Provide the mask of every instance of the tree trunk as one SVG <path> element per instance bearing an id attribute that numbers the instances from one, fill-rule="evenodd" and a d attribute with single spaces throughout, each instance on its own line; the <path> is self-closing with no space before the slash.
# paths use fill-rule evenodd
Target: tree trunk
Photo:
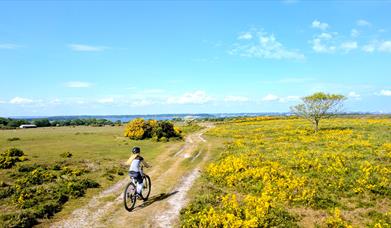
<path id="1" fill-rule="evenodd" d="M 314 129 L 316 133 L 319 129 L 318 127 L 319 123 L 319 120 L 315 120 L 314 123 Z"/>

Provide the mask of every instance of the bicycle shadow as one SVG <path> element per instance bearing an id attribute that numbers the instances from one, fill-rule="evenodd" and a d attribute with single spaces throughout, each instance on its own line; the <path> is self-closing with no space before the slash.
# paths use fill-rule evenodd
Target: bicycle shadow
<path id="1" fill-rule="evenodd" d="M 156 202 L 164 200 L 178 193 L 180 191 L 174 191 L 170 193 L 162 193 L 158 195 L 154 195 L 154 196 L 148 198 L 148 200 L 144 202 L 136 207 L 135 207 L 133 211 L 136 211 L 144 208 L 151 205 L 152 204 Z"/>

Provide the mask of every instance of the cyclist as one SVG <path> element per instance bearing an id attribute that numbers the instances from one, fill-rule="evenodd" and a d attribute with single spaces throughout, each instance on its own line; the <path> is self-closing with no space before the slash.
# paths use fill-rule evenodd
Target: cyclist
<path id="1" fill-rule="evenodd" d="M 126 165 L 130 165 L 129 170 L 129 176 L 134 177 L 137 183 L 136 190 L 137 195 L 141 198 L 144 199 L 141 194 L 141 193 L 143 186 L 143 175 L 141 167 L 141 165 L 145 166 L 146 168 L 150 168 L 151 166 L 147 163 L 145 162 L 144 158 L 139 155 L 141 151 L 140 147 L 133 147 L 132 150 L 133 155 L 127 160 Z"/>

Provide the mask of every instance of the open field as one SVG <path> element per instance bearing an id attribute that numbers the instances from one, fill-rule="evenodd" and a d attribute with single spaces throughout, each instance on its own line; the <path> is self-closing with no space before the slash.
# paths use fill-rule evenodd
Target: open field
<path id="1" fill-rule="evenodd" d="M 1 226 L 29 225 L 32 219 L 29 215 L 41 216 L 38 227 L 61 227 L 78 226 L 100 227 L 104 226 L 121 227 L 131 224 L 135 227 L 169 227 L 173 226 L 196 227 L 224 226 L 229 227 L 277 226 L 284 227 L 361 227 L 368 226 L 387 227 L 391 222 L 391 120 L 387 117 L 374 119 L 370 117 L 329 119 L 321 122 L 321 130 L 315 135 L 310 124 L 303 120 L 273 117 L 258 117 L 234 120 L 218 123 L 213 127 L 206 122 L 207 130 L 194 126 L 181 128 L 186 136 L 185 141 L 156 142 L 149 140 L 132 141 L 122 136 L 124 127 L 67 127 L 7 130 L 0 131 L 0 147 L 2 151 L 11 147 L 22 149 L 27 159 L 16 163 L 12 168 L 0 170 L 1 178 Z M 152 177 L 152 191 L 150 200 L 141 204 L 131 213 L 124 210 L 122 203 L 122 192 L 128 180 L 126 175 L 127 167 L 121 164 L 128 158 L 130 148 L 135 145 L 141 146 L 144 156 L 154 167 L 146 172 Z M 178 214 L 182 206 L 181 216 L 178 224 Z M 67 158 L 67 151 L 73 155 Z"/>
<path id="2" fill-rule="evenodd" d="M 219 151 L 219 157 L 207 166 L 202 177 L 192 191 L 194 198 L 188 207 L 181 212 L 181 227 L 261 227 L 268 226 L 291 227 L 366 227 L 389 227 L 391 223 L 391 119 L 352 118 L 330 119 L 321 122 L 321 130 L 315 135 L 310 124 L 301 119 L 280 119 L 260 117 L 222 123 L 209 131 L 207 137 L 225 141 L 225 148 Z"/>
<path id="3" fill-rule="evenodd" d="M 156 157 L 163 152 L 179 150 L 184 141 L 176 141 L 164 143 L 149 140 L 135 141 L 122 137 L 124 127 L 66 127 L 7 130 L 0 131 L 0 144 L 1 152 L 13 146 L 24 151 L 26 161 L 18 162 L 11 169 L 0 169 L 1 185 L 1 204 L 0 211 L 3 216 L 1 220 L 2 226 L 9 226 L 13 224 L 29 224 L 33 218 L 26 214 L 36 214 L 42 217 L 52 216 L 48 211 L 61 211 L 50 220 L 44 219 L 40 221 L 42 225 L 48 224 L 55 220 L 60 220 L 68 216 L 75 209 L 88 202 L 90 198 L 110 186 L 115 184 L 118 180 L 126 178 L 127 172 L 127 167 L 122 165 L 129 155 L 131 146 L 139 145 L 142 149 L 142 153 L 146 160 L 155 163 Z M 32 173 L 37 176 L 37 184 L 26 180 L 33 178 Z M 92 181 L 85 186 L 78 186 L 84 180 Z M 67 158 L 65 152 L 69 152 L 73 155 Z M 14 186 L 19 186 L 20 190 L 15 190 Z M 47 198 L 48 194 L 57 196 Z M 94 185 L 90 183 L 97 183 L 99 187 Z M 63 200 L 67 202 L 62 206 Z"/>

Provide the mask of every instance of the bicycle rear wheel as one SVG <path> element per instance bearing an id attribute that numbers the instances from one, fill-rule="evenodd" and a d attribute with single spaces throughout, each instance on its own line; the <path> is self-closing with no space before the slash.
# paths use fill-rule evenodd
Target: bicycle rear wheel
<path id="1" fill-rule="evenodd" d="M 143 180 L 143 186 L 142 195 L 145 201 L 146 200 L 147 200 L 150 194 L 151 190 L 151 180 L 149 176 L 148 175 L 144 175 Z"/>
<path id="2" fill-rule="evenodd" d="M 136 187 L 131 181 L 126 187 L 124 193 L 124 205 L 127 211 L 131 211 L 133 210 L 136 203 Z"/>

